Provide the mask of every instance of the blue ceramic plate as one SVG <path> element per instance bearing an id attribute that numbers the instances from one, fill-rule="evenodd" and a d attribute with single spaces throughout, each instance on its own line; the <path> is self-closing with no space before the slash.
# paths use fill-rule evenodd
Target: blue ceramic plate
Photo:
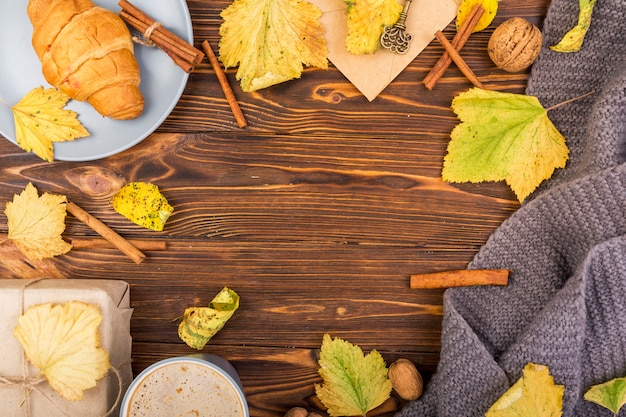
<path id="1" fill-rule="evenodd" d="M 167 55 L 157 48 L 135 45 L 135 54 L 141 68 L 141 90 L 145 99 L 145 109 L 140 117 L 127 121 L 118 121 L 102 117 L 89 104 L 71 100 L 66 108 L 76 111 L 82 124 L 89 130 L 91 136 L 73 141 L 55 144 L 54 153 L 56 160 L 73 161 L 87 161 L 100 159 L 123 151 L 137 144 L 157 129 L 174 108 L 183 92 L 189 75 L 173 63 Z M 41 65 L 31 45 L 32 26 L 26 12 L 27 0 L 0 0 L 0 100 L 13 106 L 32 89 L 40 86 L 49 87 L 41 72 Z M 191 20 L 185 0 L 135 0 L 131 2 L 179 36 L 193 43 L 193 34 Z M 12 113 L 6 105 L 0 105 L 0 133 L 15 144 L 15 128 Z M 117 0 L 96 0 L 95 3 L 117 13 L 120 9 Z"/>

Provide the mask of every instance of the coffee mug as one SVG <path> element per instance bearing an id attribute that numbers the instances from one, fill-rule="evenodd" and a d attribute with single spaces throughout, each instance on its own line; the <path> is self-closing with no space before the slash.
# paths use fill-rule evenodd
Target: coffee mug
<path id="1" fill-rule="evenodd" d="M 197 354 L 166 359 L 153 364 L 145 369 L 133 380 L 124 396 L 120 410 L 120 417 L 161 417 L 184 416 L 211 417 L 250 417 L 241 382 L 234 367 L 225 359 L 213 354 Z"/>

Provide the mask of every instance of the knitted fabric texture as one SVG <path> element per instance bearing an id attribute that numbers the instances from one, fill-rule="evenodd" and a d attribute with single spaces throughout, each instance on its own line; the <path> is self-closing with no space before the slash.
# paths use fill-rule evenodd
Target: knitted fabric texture
<path id="1" fill-rule="evenodd" d="M 592 386 L 626 374 L 626 31 L 623 27 L 626 14 L 626 0 L 597 0 L 590 27 L 581 50 L 576 53 L 558 53 L 550 50 L 578 20 L 578 0 L 552 0 L 542 28 L 544 46 L 531 71 L 526 93 L 536 96 L 545 108 L 595 90 L 593 95 L 550 111 L 548 116 L 567 139 L 571 154 L 567 166 L 539 187 L 510 218 L 495 231 L 469 265 L 469 269 L 500 268 L 513 270 L 508 286 L 455 288 L 445 291 L 440 364 L 421 398 L 406 405 L 395 417 L 434 416 L 448 417 L 483 416 L 491 406 L 521 375 L 523 367 L 530 362 L 547 365 L 557 384 L 564 385 L 563 417 L 611 416 L 610 412 L 583 399 L 584 392 Z M 626 409 L 618 415 L 626 417 Z"/>

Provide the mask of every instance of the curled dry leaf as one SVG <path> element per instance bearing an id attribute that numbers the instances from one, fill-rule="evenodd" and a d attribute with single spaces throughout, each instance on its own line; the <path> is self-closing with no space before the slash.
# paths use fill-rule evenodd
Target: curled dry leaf
<path id="1" fill-rule="evenodd" d="M 190 307 L 185 310 L 182 321 L 179 326 L 178 331 L 179 337 L 189 346 L 200 351 L 212 337 L 223 328 L 226 323 L 232 316 L 239 306 L 239 295 L 234 291 L 225 286 L 212 300 L 207 307 Z"/>

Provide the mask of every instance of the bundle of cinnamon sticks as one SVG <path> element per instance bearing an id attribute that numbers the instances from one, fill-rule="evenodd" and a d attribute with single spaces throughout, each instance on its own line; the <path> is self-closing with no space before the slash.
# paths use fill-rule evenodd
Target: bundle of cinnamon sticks
<path id="1" fill-rule="evenodd" d="M 199 64 L 204 58 L 204 53 L 170 31 L 141 10 L 126 0 L 120 0 L 118 4 L 122 9 L 119 13 L 120 17 L 128 24 L 143 34 L 145 40 L 149 43 L 151 42 L 162 50 L 179 66 L 185 71 L 189 73 L 194 69 L 195 65 Z"/>

